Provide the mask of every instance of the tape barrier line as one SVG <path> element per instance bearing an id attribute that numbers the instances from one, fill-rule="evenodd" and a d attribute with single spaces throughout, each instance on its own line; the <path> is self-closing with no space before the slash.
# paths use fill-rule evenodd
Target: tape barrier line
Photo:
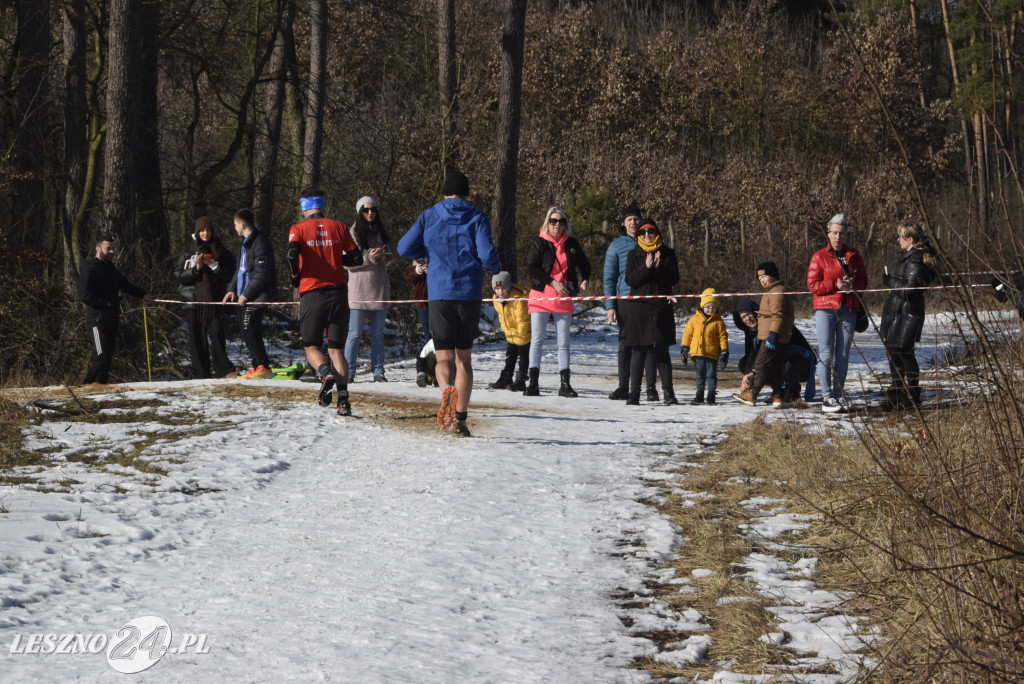
<path id="1" fill-rule="evenodd" d="M 564 297 L 508 298 L 504 299 L 484 298 L 481 302 L 550 301 L 590 301 L 668 299 L 674 303 L 678 299 L 700 299 L 706 295 L 700 294 L 674 294 L 672 295 L 582 296 Z M 881 288 L 852 291 L 848 294 L 862 294 L 900 291 L 958 289 L 961 285 L 941 285 L 937 286 L 906 287 L 902 288 Z M 157 299 L 153 301 L 160 303 L 184 305 L 223 306 L 242 306 L 237 302 L 203 302 L 199 303 L 191 301 L 163 299 Z M 388 300 L 350 301 L 350 304 L 409 304 L 428 303 L 430 300 Z M 717 293 L 713 295 L 718 298 L 755 297 L 763 296 L 765 291 L 755 292 Z M 298 306 L 298 301 L 286 302 L 247 302 L 245 306 Z M 801 296 L 814 294 L 809 291 L 792 291 L 780 293 L 785 296 Z M 991 287 L 988 283 L 964 284 L 963 287 Z"/>

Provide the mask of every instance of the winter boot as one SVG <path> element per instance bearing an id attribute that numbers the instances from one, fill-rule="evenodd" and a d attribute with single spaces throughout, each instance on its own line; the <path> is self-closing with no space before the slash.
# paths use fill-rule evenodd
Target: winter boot
<path id="1" fill-rule="evenodd" d="M 632 392 L 631 390 L 626 401 L 626 405 L 633 405 L 638 406 L 640 403 L 640 391 Z"/>
<path id="2" fill-rule="evenodd" d="M 564 397 L 574 398 L 578 397 L 578 393 L 574 391 L 570 384 L 570 376 L 571 372 L 570 369 L 565 369 L 560 371 L 560 375 L 561 383 L 558 395 Z"/>
<path id="3" fill-rule="evenodd" d="M 427 386 L 428 377 L 427 376 L 427 365 L 425 357 L 417 357 L 416 362 L 416 382 L 417 386 L 422 388 Z"/>
<path id="4" fill-rule="evenodd" d="M 667 406 L 676 405 L 680 404 L 676 397 L 672 388 L 663 388 L 663 395 L 664 397 L 663 404 Z"/>
<path id="5" fill-rule="evenodd" d="M 629 392 L 627 388 L 620 386 L 615 389 L 608 397 L 611 400 L 624 400 L 629 398 Z"/>
<path id="6" fill-rule="evenodd" d="M 525 373 L 522 371 L 516 371 L 514 380 L 509 387 L 509 391 L 520 392 L 526 391 L 526 384 Z"/>
<path id="7" fill-rule="evenodd" d="M 501 390 L 506 389 L 511 385 L 512 381 L 511 372 L 504 370 L 500 373 L 499 379 L 494 382 L 488 384 L 488 388 Z"/>
<path id="8" fill-rule="evenodd" d="M 698 389 L 694 398 L 690 402 L 691 405 L 705 405 L 705 393 L 703 389 Z"/>
<path id="9" fill-rule="evenodd" d="M 711 405 L 716 405 L 716 391 L 709 391 L 707 395 L 706 404 Z"/>
<path id="10" fill-rule="evenodd" d="M 529 379 L 529 383 L 523 393 L 524 396 L 539 396 L 539 368 L 528 368 Z"/>
<path id="11" fill-rule="evenodd" d="M 655 387 L 649 387 L 646 391 L 646 398 L 647 402 L 655 402 L 659 401 L 659 396 L 658 392 Z"/>

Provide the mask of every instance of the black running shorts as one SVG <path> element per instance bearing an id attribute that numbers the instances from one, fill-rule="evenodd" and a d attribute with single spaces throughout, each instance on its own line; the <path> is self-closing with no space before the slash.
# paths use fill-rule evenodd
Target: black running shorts
<path id="1" fill-rule="evenodd" d="M 481 312 L 481 301 L 443 300 L 430 300 L 428 308 L 430 329 L 436 350 L 470 349 L 479 333 L 479 323 Z"/>
<path id="2" fill-rule="evenodd" d="M 332 286 L 304 292 L 300 298 L 299 313 L 301 342 L 304 347 L 321 347 L 324 329 L 326 328 L 329 348 L 343 350 L 348 333 L 350 315 L 347 289 L 343 286 Z"/>

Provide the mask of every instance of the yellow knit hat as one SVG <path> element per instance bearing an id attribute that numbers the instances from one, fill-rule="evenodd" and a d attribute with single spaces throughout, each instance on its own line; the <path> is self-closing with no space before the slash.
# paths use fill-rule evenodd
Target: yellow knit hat
<path id="1" fill-rule="evenodd" d="M 700 300 L 700 308 L 703 309 L 708 303 L 712 303 L 716 305 L 716 307 L 720 307 L 720 300 L 715 296 L 715 290 L 709 287 L 702 292 L 702 296 Z"/>

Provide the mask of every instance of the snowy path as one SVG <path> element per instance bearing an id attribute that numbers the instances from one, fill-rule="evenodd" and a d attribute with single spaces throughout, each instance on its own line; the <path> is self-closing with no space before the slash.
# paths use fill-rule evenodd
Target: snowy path
<path id="1" fill-rule="evenodd" d="M 226 399 L 212 383 L 138 383 L 123 396 L 152 402 L 184 425 L 47 422 L 33 430 L 29 448 L 50 448 L 50 467 L 22 469 L 39 482 L 0 490 L 0 681 L 108 681 L 120 678 L 102 653 L 62 655 L 14 651 L 16 640 L 42 634 L 113 634 L 132 619 L 152 614 L 168 622 L 174 649 L 184 634 L 205 635 L 209 653 L 170 653 L 131 681 L 233 681 L 442 682 L 645 682 L 646 674 L 629 668 L 635 657 L 657 653 L 654 644 L 625 628 L 613 597 L 644 592 L 660 561 L 675 553 L 682 537 L 651 506 L 641 503 L 680 483 L 671 474 L 700 443 L 759 413 L 727 399 L 719 408 L 651 405 L 629 408 L 607 401 L 616 340 L 598 330 L 573 340 L 573 381 L 582 397 L 568 401 L 553 395 L 558 382 L 550 355 L 543 361 L 541 398 L 477 389 L 469 420 L 476 437 L 457 441 L 425 427 L 437 402 L 438 390 L 415 388 L 408 362 L 389 368 L 390 384 L 353 384 L 353 407 L 363 420 L 342 420 L 312 403 L 313 387 L 288 383 L 310 393 L 308 401 L 274 400 L 283 383 L 263 380 L 269 401 Z M 165 474 L 81 462 L 106 457 L 128 442 L 138 441 Z M 497 376 L 503 346 L 491 344 L 475 353 L 478 388 Z M 379 419 L 384 404 L 425 402 L 407 424 Z M 676 388 L 682 400 L 693 388 L 684 383 Z"/>

